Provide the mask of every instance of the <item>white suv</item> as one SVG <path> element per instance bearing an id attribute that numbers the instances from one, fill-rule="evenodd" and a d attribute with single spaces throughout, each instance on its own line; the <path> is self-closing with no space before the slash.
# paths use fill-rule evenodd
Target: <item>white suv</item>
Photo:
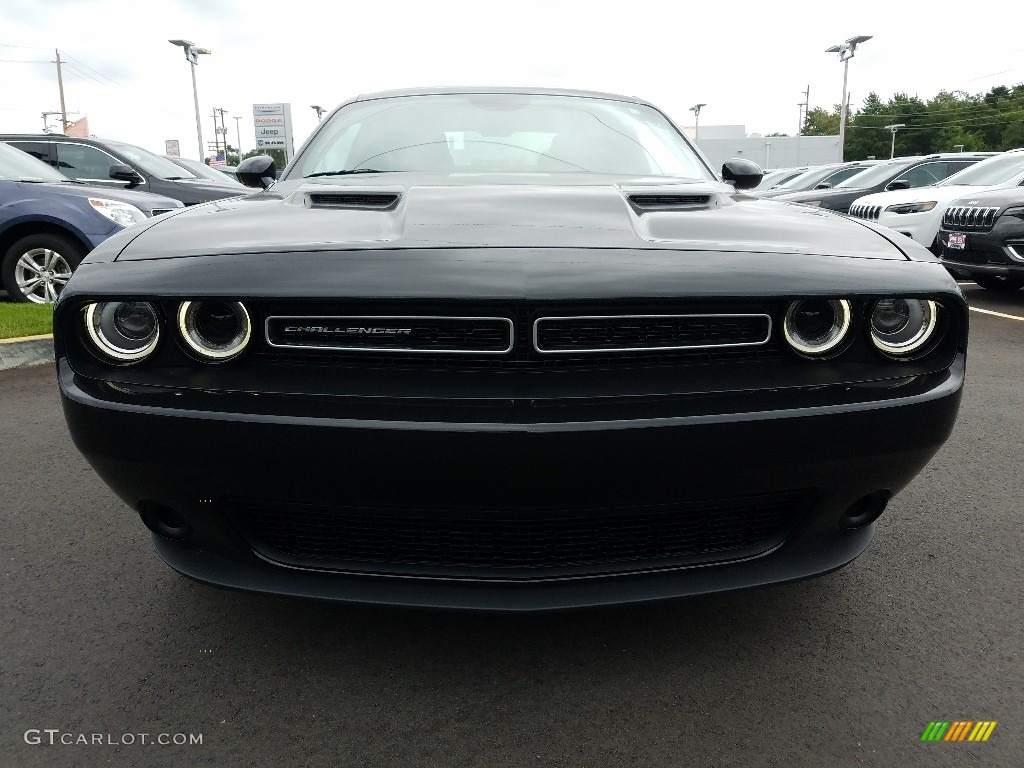
<path id="1" fill-rule="evenodd" d="M 983 189 L 1024 186 L 1024 149 L 1014 149 L 979 162 L 931 186 L 877 193 L 858 198 L 849 208 L 849 215 L 874 221 L 912 238 L 937 253 L 937 236 L 943 213 L 948 204 L 953 200 Z"/>

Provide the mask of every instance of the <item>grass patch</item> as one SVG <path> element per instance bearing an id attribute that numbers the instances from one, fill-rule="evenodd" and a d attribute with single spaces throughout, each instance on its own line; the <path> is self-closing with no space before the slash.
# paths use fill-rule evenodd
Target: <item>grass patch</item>
<path id="1" fill-rule="evenodd" d="M 0 339 L 6 339 L 52 333 L 53 321 L 53 305 L 43 304 L 0 302 Z"/>

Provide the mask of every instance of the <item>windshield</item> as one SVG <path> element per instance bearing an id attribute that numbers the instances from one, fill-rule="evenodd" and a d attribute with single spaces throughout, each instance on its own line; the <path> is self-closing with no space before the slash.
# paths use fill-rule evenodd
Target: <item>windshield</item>
<path id="1" fill-rule="evenodd" d="M 1004 183 L 1012 179 L 1024 170 L 1024 152 L 1018 152 L 1011 155 L 993 157 L 971 166 L 939 182 L 937 186 L 967 185 L 972 186 L 991 186 Z"/>
<path id="2" fill-rule="evenodd" d="M 910 166 L 913 162 L 904 162 L 902 163 L 888 163 L 870 168 L 846 179 L 833 187 L 835 189 L 866 189 L 877 185 L 896 175 Z"/>
<path id="3" fill-rule="evenodd" d="M 187 178 L 191 179 L 196 178 L 195 174 L 160 156 L 136 146 L 115 142 L 107 142 L 108 146 L 151 175 L 163 179 Z"/>
<path id="4" fill-rule="evenodd" d="M 297 159 L 287 178 L 363 169 L 386 171 L 554 173 L 601 173 L 640 176 L 678 176 L 710 180 L 714 178 L 673 125 L 659 112 L 647 106 L 597 98 L 554 95 L 490 94 L 453 94 L 394 97 L 354 103 L 336 112 Z"/>
<path id="5" fill-rule="evenodd" d="M 67 182 L 67 178 L 42 161 L 16 148 L 0 142 L 0 180 L 9 181 L 24 181 Z"/>
<path id="6" fill-rule="evenodd" d="M 816 180 L 824 177 L 833 172 L 833 166 L 827 169 L 817 168 L 813 168 L 775 185 L 775 188 L 801 188 L 809 184 L 813 184 Z"/>
<path id="7" fill-rule="evenodd" d="M 185 158 L 168 158 L 172 163 L 186 169 L 194 174 L 198 177 L 221 184 L 243 186 L 223 172 L 216 169 L 204 163 Z"/>

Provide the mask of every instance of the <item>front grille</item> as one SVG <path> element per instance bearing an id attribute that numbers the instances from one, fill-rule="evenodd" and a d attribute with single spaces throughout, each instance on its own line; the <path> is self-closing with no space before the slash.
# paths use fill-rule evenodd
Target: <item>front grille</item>
<path id="1" fill-rule="evenodd" d="M 767 343 L 771 335 L 771 318 L 767 315 L 654 315 L 628 316 L 588 316 L 539 318 L 534 325 L 534 347 L 540 353 L 557 353 L 674 350 L 719 347 L 754 346 Z"/>
<path id="2" fill-rule="evenodd" d="M 272 316 L 266 320 L 266 339 L 274 347 L 333 350 L 361 352 L 499 354 L 510 352 L 514 344 L 512 321 L 505 318 L 476 317 L 392 316 Z"/>
<path id="3" fill-rule="evenodd" d="M 340 311 L 302 311 L 309 308 L 293 303 L 268 305 L 259 320 L 268 330 L 252 347 L 250 357 L 274 365 L 372 369 L 552 371 L 562 369 L 631 369 L 669 366 L 758 364 L 775 363 L 788 358 L 786 351 L 773 335 L 765 341 L 774 307 L 758 302 L 739 305 L 704 303 L 685 306 L 686 313 L 677 315 L 683 325 L 664 327 L 654 324 L 635 326 L 636 320 L 650 314 L 671 314 L 665 310 L 685 308 L 661 303 L 622 305 L 622 314 L 612 316 L 611 332 L 625 332 L 631 348 L 597 353 L 586 337 L 577 336 L 575 349 L 563 334 L 558 354 L 540 353 L 534 347 L 534 334 L 540 317 L 558 321 L 583 315 L 610 315 L 616 305 L 532 305 L 501 302 L 458 307 L 434 304 L 388 303 L 390 315 L 370 321 L 363 313 L 341 314 L 354 306 L 339 307 Z M 408 336 L 395 334 L 347 334 L 348 329 L 403 329 L 411 327 L 402 321 L 415 314 L 441 310 L 490 317 L 492 324 L 464 329 L 463 347 L 424 346 L 418 355 L 398 348 Z M 512 325 L 512 349 L 499 355 L 499 344 L 493 335 L 499 322 Z M 280 324 L 288 318 L 303 326 L 321 326 L 329 330 L 293 332 L 284 340 Z M 365 319 L 345 324 L 345 335 L 330 333 L 336 317 Z M 683 338 L 683 331 L 702 345 L 683 348 L 663 344 Z M 702 315 L 721 315 L 710 325 L 691 318 Z M 483 338 L 488 346 L 480 353 L 468 351 Z M 740 343 L 718 347 L 715 338 Z M 636 343 L 645 333 L 648 340 L 639 348 Z M 383 344 L 375 344 L 374 337 L 391 339 Z M 554 326 L 545 326 L 546 331 L 559 330 Z M 600 331 L 608 339 L 609 328 Z"/>
<path id="4" fill-rule="evenodd" d="M 407 509 L 315 505 L 234 500 L 224 503 L 231 520 L 255 551 L 270 559 L 291 564 L 369 572 L 409 571 L 478 578 L 514 576 L 544 578 L 569 570 L 624 570 L 748 556 L 778 545 L 795 522 L 807 512 L 814 497 L 811 492 L 788 492 L 762 496 L 669 504 L 571 509 L 489 510 Z"/>
<path id="5" fill-rule="evenodd" d="M 953 206 L 946 209 L 943 215 L 943 225 L 948 228 L 969 229 L 975 229 L 982 230 L 992 228 L 1000 207 Z"/>
<path id="6" fill-rule="evenodd" d="M 852 205 L 849 211 L 849 216 L 871 220 L 877 220 L 884 207 L 877 205 Z"/>

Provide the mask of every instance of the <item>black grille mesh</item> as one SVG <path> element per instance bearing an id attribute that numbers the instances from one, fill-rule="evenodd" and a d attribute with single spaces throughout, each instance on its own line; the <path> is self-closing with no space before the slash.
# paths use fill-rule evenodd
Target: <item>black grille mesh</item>
<path id="1" fill-rule="evenodd" d="M 531 570 L 624 563 L 635 564 L 716 559 L 718 553 L 749 553 L 776 544 L 792 524 L 807 511 L 814 496 L 807 492 L 789 492 L 763 496 L 702 502 L 588 509 L 467 512 L 448 510 L 414 510 L 256 502 L 241 500 L 227 502 L 230 517 L 254 549 L 269 558 L 324 567 L 356 566 L 356 570 L 383 571 L 389 566 L 423 566 L 457 572 L 462 569 Z"/>
<path id="2" fill-rule="evenodd" d="M 615 349 L 690 347 L 728 345 L 756 345 L 767 341 L 770 325 L 769 317 L 704 316 L 645 317 L 544 318 L 537 323 L 536 332 L 538 350 L 545 352 Z"/>

